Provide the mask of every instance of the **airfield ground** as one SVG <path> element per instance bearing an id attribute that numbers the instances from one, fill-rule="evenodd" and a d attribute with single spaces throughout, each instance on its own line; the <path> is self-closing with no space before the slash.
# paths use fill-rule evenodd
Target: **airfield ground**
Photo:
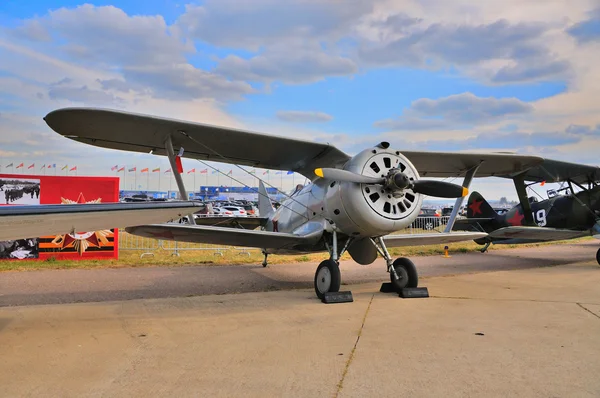
<path id="1" fill-rule="evenodd" d="M 481 396 L 598 397 L 600 388 L 600 268 L 594 259 L 598 244 L 592 241 L 583 243 L 454 255 L 449 259 L 438 257 L 414 258 L 432 297 L 424 299 L 405 299 L 377 292 L 386 275 L 380 263 L 364 268 L 347 262 L 342 265 L 345 288 L 353 291 L 355 303 L 324 305 L 315 298 L 311 287 L 314 264 L 225 267 L 174 267 L 8 272 L 0 273 L 0 396 L 131 396 L 338 396 L 342 397 L 389 396 Z"/>

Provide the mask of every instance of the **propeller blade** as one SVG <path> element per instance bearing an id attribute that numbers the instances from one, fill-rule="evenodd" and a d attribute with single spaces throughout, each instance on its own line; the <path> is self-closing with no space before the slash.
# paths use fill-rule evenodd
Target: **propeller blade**
<path id="1" fill-rule="evenodd" d="M 315 174 L 319 177 L 339 181 L 344 181 L 357 183 L 376 184 L 382 184 L 385 182 L 385 178 L 381 178 L 366 176 L 358 174 L 348 171 L 340 169 L 332 168 L 320 168 L 315 170 Z"/>
<path id="2" fill-rule="evenodd" d="M 458 185 L 446 182 L 431 180 L 419 180 L 413 182 L 412 188 L 414 192 L 434 197 L 449 198 L 459 198 L 468 195 L 468 189 Z"/>

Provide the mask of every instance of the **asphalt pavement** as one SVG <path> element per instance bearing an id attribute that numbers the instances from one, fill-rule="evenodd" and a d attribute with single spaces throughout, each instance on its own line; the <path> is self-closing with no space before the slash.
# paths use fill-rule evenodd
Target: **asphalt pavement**
<path id="1" fill-rule="evenodd" d="M 309 288 L 313 286 L 314 273 L 319 263 L 306 262 L 291 264 L 274 264 L 264 268 L 260 265 L 215 266 L 207 265 L 192 266 L 51 270 L 44 270 L 20 272 L 13 271 L 0 273 L 0 306 L 51 304 L 158 298 L 181 297 Z M 450 259 L 440 256 L 410 257 L 417 266 L 420 277 L 443 276 L 468 273 L 530 268 L 544 266 L 553 266 L 594 259 L 600 243 L 596 240 L 583 243 L 544 246 L 537 248 L 520 248 L 490 251 L 486 253 L 451 253 Z M 342 283 L 346 285 L 369 282 L 383 282 L 389 280 L 389 275 L 385 270 L 385 263 L 380 257 L 374 264 L 362 266 L 350 261 L 341 261 Z"/>
<path id="2" fill-rule="evenodd" d="M 310 287 L 313 265 L 261 267 L 152 269 L 3 273 L 2 289 L 10 287 L 13 291 L 2 299 L 14 305 L 0 308 L 0 395 L 8 397 L 263 397 L 267 396 L 288 397 L 599 397 L 600 393 L 600 269 L 594 258 L 596 246 L 586 244 L 455 256 L 450 259 L 418 258 L 430 298 L 406 299 L 378 292 L 379 282 L 363 282 L 368 278 L 385 279 L 382 267 L 354 268 L 345 264 L 347 279 L 361 283 L 350 285 L 355 300 L 351 303 L 322 305 Z M 246 290 L 291 287 L 298 289 L 236 294 L 206 295 L 209 283 L 219 286 L 218 293 L 231 288 L 221 280 L 256 281 Z M 27 291 L 39 302 L 51 302 L 53 291 L 66 302 L 78 297 L 100 300 L 122 297 L 128 300 L 66 304 L 20 305 Z M 131 299 L 138 295 L 169 295 L 174 298 Z M 7 275 L 17 284 L 9 287 Z M 84 294 L 92 286 L 94 295 Z"/>

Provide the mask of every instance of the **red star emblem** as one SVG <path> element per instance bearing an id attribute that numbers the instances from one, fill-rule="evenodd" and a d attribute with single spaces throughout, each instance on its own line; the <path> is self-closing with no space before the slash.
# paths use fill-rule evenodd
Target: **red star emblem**
<path id="1" fill-rule="evenodd" d="M 56 245 L 60 247 L 61 250 L 72 247 L 82 256 L 86 249 L 91 246 L 96 247 L 101 247 L 110 243 L 106 238 L 114 233 L 109 230 L 101 230 L 103 231 L 81 232 L 75 232 L 63 235 L 57 235 L 52 242 Z M 61 197 L 61 204 L 76 204 L 97 203 L 101 203 L 101 198 L 89 201 L 86 200 L 82 192 L 80 192 L 76 201 L 64 198 Z"/>
<path id="2" fill-rule="evenodd" d="M 476 200 L 469 205 L 469 209 L 472 211 L 472 215 L 474 216 L 478 214 L 482 214 L 481 207 L 483 200 L 478 201 Z"/>
<path id="3" fill-rule="evenodd" d="M 520 214 L 519 210 L 516 210 L 516 211 L 515 215 L 511 218 L 507 220 L 508 223 L 513 226 L 518 226 L 522 225 L 522 221 L 524 218 L 524 216 Z"/>

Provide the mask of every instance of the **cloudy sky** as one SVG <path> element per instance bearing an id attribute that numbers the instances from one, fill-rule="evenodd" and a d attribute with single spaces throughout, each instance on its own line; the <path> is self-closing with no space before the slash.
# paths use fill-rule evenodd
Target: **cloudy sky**
<path id="1" fill-rule="evenodd" d="M 80 175 L 114 175 L 110 166 L 169 168 L 166 158 L 105 150 L 72 142 L 53 133 L 41 119 L 51 110 L 69 106 L 96 106 L 114 108 L 333 143 L 351 155 L 384 139 L 398 149 L 469 151 L 511 151 L 597 165 L 600 140 L 600 6 L 597 0 L 512 0 L 498 1 L 444 0 L 211 0 L 183 2 L 152 0 L 95 1 L 92 5 L 73 0 L 3 0 L 0 4 L 0 161 L 4 173 L 8 164 L 76 166 Z M 516 197 L 510 183 L 489 179 L 477 181 L 473 187 L 488 195 Z M 205 169 L 198 161 L 186 160 L 185 168 Z M 158 173 L 153 173 L 150 188 L 158 187 Z M 160 188 L 167 189 L 169 179 L 163 174 Z M 196 182 L 203 185 L 205 177 L 197 174 Z M 147 181 L 138 174 L 138 185 Z M 185 175 L 191 188 L 193 176 Z M 216 183 L 216 177 L 209 176 L 209 183 Z M 218 166 L 227 172 L 232 167 Z"/>

